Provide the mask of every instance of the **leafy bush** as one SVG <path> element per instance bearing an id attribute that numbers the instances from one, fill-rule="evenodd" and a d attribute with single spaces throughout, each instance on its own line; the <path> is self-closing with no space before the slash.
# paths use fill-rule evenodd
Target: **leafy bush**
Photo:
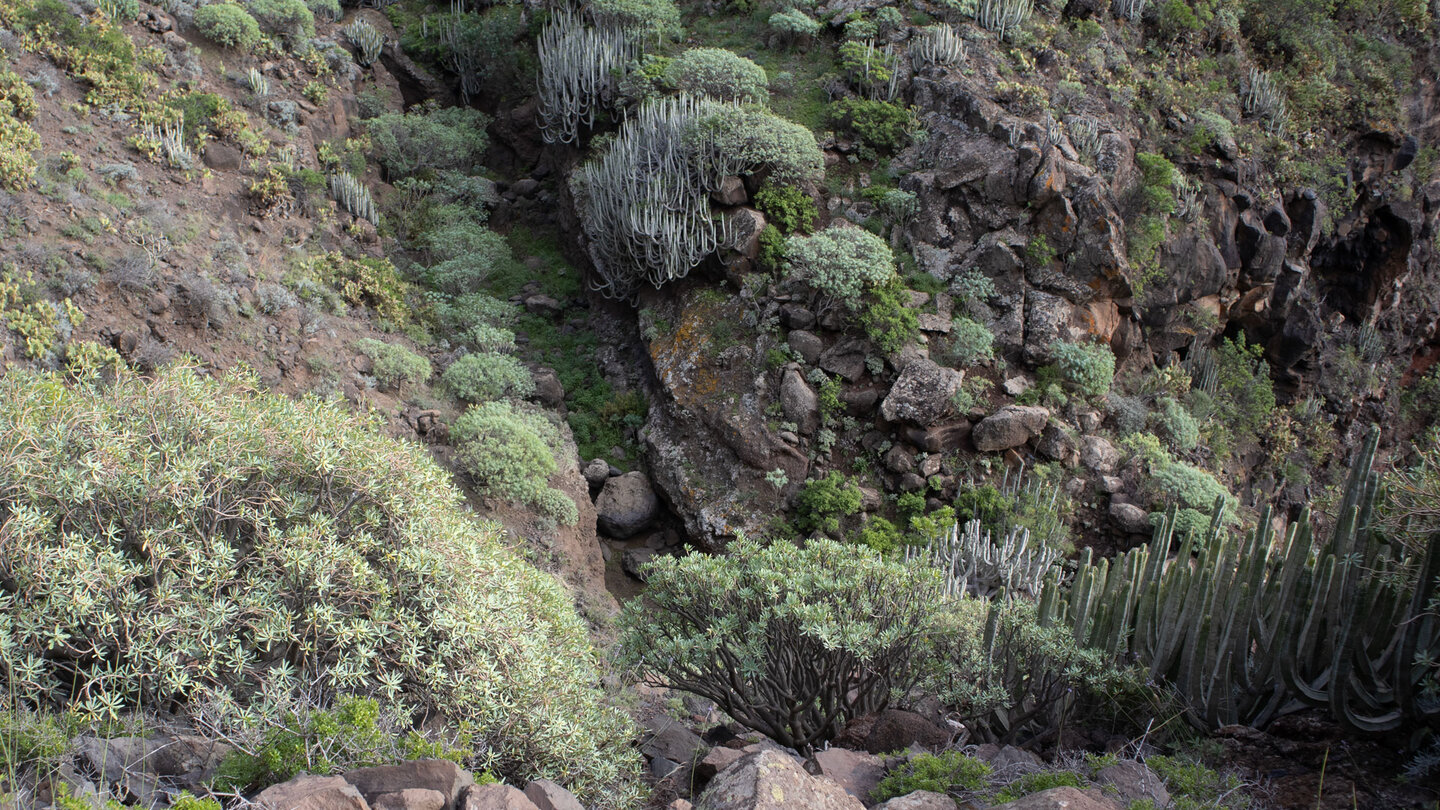
<path id="1" fill-rule="evenodd" d="M 1095 399 L 1105 396 L 1113 382 L 1115 370 L 1115 356 L 1108 346 L 1100 343 L 1074 343 L 1055 341 L 1050 348 L 1061 376 L 1071 389 L 1082 396 Z"/>
<path id="2" fill-rule="evenodd" d="M 862 502 L 862 495 L 858 486 L 848 480 L 844 474 L 833 471 L 822 479 L 808 479 L 796 497 L 796 509 L 795 526 L 801 533 L 820 532 L 839 532 L 841 518 L 859 513 Z"/>
<path id="3" fill-rule="evenodd" d="M 453 362 L 443 373 L 442 378 L 447 388 L 457 397 L 471 403 L 484 402 L 510 396 L 524 397 L 534 392 L 534 382 L 530 372 L 519 360 L 510 355 L 486 353 L 470 353 Z"/>
<path id="4" fill-rule="evenodd" d="M 1085 786 L 1084 780 L 1075 772 L 1060 770 L 1043 770 L 1024 774 L 1020 778 L 997 793 L 992 799 L 997 803 L 1004 803 L 1013 801 L 1027 795 L 1057 787 L 1066 786 L 1080 788 Z"/>
<path id="5" fill-rule="evenodd" d="M 367 126 L 376 157 L 385 168 L 389 177 L 398 178 L 424 173 L 460 172 L 469 173 L 477 167 L 488 142 L 486 131 L 489 119 L 482 112 L 466 107 L 439 107 L 428 105 L 405 113 L 395 112 L 386 113 L 371 120 Z"/>
<path id="6" fill-rule="evenodd" d="M 476 522 L 426 449 L 385 436 L 379 425 L 317 398 L 295 400 L 264 392 L 254 377 L 231 375 L 219 380 L 181 366 L 144 379 L 124 372 L 110 385 L 67 387 L 58 376 L 12 368 L 0 382 L 0 509 L 7 517 L 0 532 L 0 565 L 15 587 L 0 605 L 0 638 L 10 655 L 0 688 L 32 707 L 66 705 L 91 722 L 142 706 L 199 711 L 225 734 L 283 723 L 282 713 L 305 695 L 375 694 L 401 717 L 468 729 L 482 758 L 473 763 L 519 779 L 549 776 L 606 808 L 625 804 L 637 794 L 630 725 L 621 712 L 602 706 L 593 648 L 564 588 L 511 553 L 497 526 Z"/>
<path id="7" fill-rule="evenodd" d="M 918 119 L 912 110 L 889 102 L 852 97 L 848 97 L 835 102 L 831 107 L 832 122 L 857 136 L 866 146 L 882 154 L 893 153 L 905 147 L 911 140 L 918 127 Z"/>
<path id="8" fill-rule="evenodd" d="M 646 677 L 712 700 L 733 718 L 784 745 L 802 749 L 833 738 L 848 720 L 886 707 L 893 689 L 903 694 L 918 676 L 922 641 L 930 627 L 938 599 L 936 574 L 927 568 L 886 561 L 866 547 L 816 539 L 801 548 L 780 540 L 766 547 L 743 537 L 730 544 L 725 555 L 692 554 L 684 558 L 659 558 L 646 568 L 647 587 L 643 597 L 627 603 L 621 621 L 621 656 Z"/>
<path id="9" fill-rule="evenodd" d="M 755 63 L 728 50 L 717 48 L 697 48 L 685 51 L 670 60 L 665 72 L 665 78 L 668 84 L 683 93 L 706 96 L 725 102 L 764 103 L 768 98 L 768 79 L 764 69 Z"/>
<path id="10" fill-rule="evenodd" d="M 1258 435 L 1274 411 L 1276 402 L 1268 365 L 1263 359 L 1264 349 L 1258 344 L 1248 344 L 1242 333 L 1235 340 L 1225 339 L 1216 350 L 1216 395 L 1214 401 L 1216 417 L 1238 436 Z"/>
<path id="11" fill-rule="evenodd" d="M 563 449 L 559 430 L 539 413 L 521 409 L 506 401 L 480 403 L 468 409 L 451 427 L 451 438 L 457 449 L 456 460 L 490 495 L 531 506 L 561 524 L 572 525 L 578 520 L 578 510 L 573 502 L 560 491 L 548 487 L 548 479 L 557 469 L 556 457 Z"/>
<path id="12" fill-rule="evenodd" d="M 314 15 L 303 0 L 247 0 L 247 9 L 265 31 L 283 38 L 288 46 L 292 48 L 315 37 Z"/>
<path id="13" fill-rule="evenodd" d="M 1182 451 L 1192 450 L 1198 445 L 1200 436 L 1199 424 L 1184 406 L 1172 397 L 1163 397 L 1157 401 L 1157 410 L 1152 416 L 1152 420 L 1159 431 L 1168 441 L 1172 448 Z"/>
<path id="14" fill-rule="evenodd" d="M 979 791 L 984 787 L 992 769 L 989 763 L 966 755 L 956 750 L 947 750 L 938 754 L 922 753 L 887 774 L 878 784 L 870 797 L 873 802 L 881 802 L 922 790 L 943 794 L 961 791 Z"/>
<path id="15" fill-rule="evenodd" d="M 767 181 L 756 193 L 754 201 L 756 207 L 765 215 L 768 225 L 773 225 L 786 234 L 798 231 L 809 231 L 813 225 L 818 213 L 814 200 L 800 188 L 790 185 L 778 185 Z"/>
<path id="16" fill-rule="evenodd" d="M 988 362 L 994 358 L 994 334 L 982 323 L 963 315 L 958 315 L 952 321 L 952 331 L 950 337 L 949 360 L 958 367 L 967 367 Z"/>
<path id="17" fill-rule="evenodd" d="M 428 380 L 432 373 L 432 367 L 428 359 L 411 351 L 403 346 L 385 343 L 371 338 L 357 340 L 354 347 L 373 361 L 372 374 L 381 385 L 392 390 L 397 390 L 403 386 L 420 384 Z"/>
<path id="18" fill-rule="evenodd" d="M 33 92 L 29 86 L 18 80 L 16 74 L 0 70 L 0 79 L 6 79 L 0 99 L 0 185 L 13 190 L 20 190 L 31 186 L 37 166 L 33 153 L 40 148 L 41 142 L 35 130 L 23 121 L 35 115 L 35 105 Z"/>
<path id="19" fill-rule="evenodd" d="M 787 238 L 785 253 L 790 276 L 803 281 L 822 294 L 853 309 L 866 291 L 896 276 L 893 253 L 886 242 L 868 231 L 851 227 L 832 226 L 811 236 L 793 235 Z"/>
<path id="20" fill-rule="evenodd" d="M 916 337 L 919 325 L 917 312 L 906 305 L 908 290 L 897 275 L 892 274 L 889 278 L 872 287 L 863 299 L 860 320 L 867 336 L 882 352 L 889 354 L 897 352 Z"/>
<path id="21" fill-rule="evenodd" d="M 745 173 L 768 172 L 768 177 L 777 184 L 797 184 L 820 179 L 824 174 L 824 159 L 812 132 L 802 125 L 789 121 L 758 105 L 718 106 L 696 124 L 695 134 L 697 138 L 709 140 L 714 154 L 725 156 L 726 162 L 743 166 Z"/>
<path id="22" fill-rule="evenodd" d="M 793 42 L 815 36 L 820 30 L 820 23 L 798 8 L 793 7 L 771 15 L 768 19 L 768 25 L 775 33 L 788 42 Z"/>
<path id="23" fill-rule="evenodd" d="M 253 16 L 238 4 L 231 2 L 222 2 L 203 6 L 194 12 L 193 20 L 197 28 L 203 36 L 219 45 L 236 48 L 245 51 L 251 51 L 259 45 L 262 35 L 259 25 Z"/>
<path id="24" fill-rule="evenodd" d="M 483 282 L 495 272 L 513 262 L 512 251 L 503 237 L 479 223 L 461 219 L 425 232 L 417 241 L 417 246 L 426 251 L 431 264 L 425 274 L 427 282 L 436 289 L 451 295 L 460 295 L 478 290 Z"/>
<path id="25" fill-rule="evenodd" d="M 673 0 L 596 0 L 588 5 L 589 12 L 599 26 L 621 29 L 643 36 L 661 39 L 678 38 L 681 32 L 680 13 Z"/>
<path id="26" fill-rule="evenodd" d="M 316 16 L 332 22 L 339 21 L 343 15 L 339 0 L 305 0 L 307 8 Z M 324 85 L 318 85 L 322 90 Z"/>

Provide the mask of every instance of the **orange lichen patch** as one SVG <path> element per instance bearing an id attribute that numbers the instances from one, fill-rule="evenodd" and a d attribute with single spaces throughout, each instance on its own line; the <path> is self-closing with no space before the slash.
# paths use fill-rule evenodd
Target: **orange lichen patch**
<path id="1" fill-rule="evenodd" d="M 714 322 L 714 311 L 720 307 L 705 304 L 693 295 L 687 297 L 673 329 L 667 334 L 651 341 L 650 351 L 655 370 L 663 383 L 681 404 L 713 395 L 720 390 L 720 380 L 708 363 L 707 351 L 711 338 L 708 326 Z"/>
<path id="2" fill-rule="evenodd" d="M 1113 300 L 1094 301 L 1077 309 L 1077 315 L 1088 333 L 1108 342 L 1121 323 L 1121 319 L 1118 307 Z"/>

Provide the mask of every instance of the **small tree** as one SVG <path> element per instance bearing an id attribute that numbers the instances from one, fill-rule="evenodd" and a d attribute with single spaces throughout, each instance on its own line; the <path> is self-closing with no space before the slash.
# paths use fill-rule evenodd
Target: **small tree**
<path id="1" fill-rule="evenodd" d="M 683 52 L 669 63 L 666 72 L 666 81 L 681 92 L 707 96 L 722 101 L 738 101 L 763 104 L 768 98 L 768 79 L 764 69 L 752 61 L 725 49 L 713 48 L 699 48 Z"/>
<path id="2" fill-rule="evenodd" d="M 886 281 L 895 275 L 893 252 L 883 240 L 867 231 L 858 228 L 833 226 L 810 236 L 792 236 L 788 238 L 785 253 L 792 276 L 804 281 L 821 294 L 842 302 L 852 309 L 858 307 L 862 295 L 868 290 Z"/>
<path id="3" fill-rule="evenodd" d="M 646 596 L 628 604 L 622 617 L 622 655 L 648 679 L 710 699 L 737 720 L 787 746 L 803 750 L 833 738 L 848 720 L 886 708 L 894 693 L 906 691 L 919 678 L 922 644 L 934 621 L 940 583 L 934 570 L 887 561 L 866 547 L 816 539 L 801 549 L 785 541 L 765 546 L 743 537 L 731 544 L 725 556 L 694 554 L 684 558 L 661 558 L 648 566 Z"/>

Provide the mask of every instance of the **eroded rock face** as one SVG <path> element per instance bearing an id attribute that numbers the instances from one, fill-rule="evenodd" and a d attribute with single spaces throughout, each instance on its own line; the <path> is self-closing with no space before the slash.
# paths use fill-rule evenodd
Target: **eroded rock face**
<path id="1" fill-rule="evenodd" d="M 763 750 L 742 758 L 717 776 L 695 802 L 695 810 L 782 810 L 786 808 L 806 808 L 810 810 L 864 810 L 864 805 L 833 781 L 823 777 L 814 777 L 804 771 L 798 762 L 787 754 L 772 750 Z"/>
<path id="2" fill-rule="evenodd" d="M 1049 418 L 1049 411 L 1043 407 L 1033 406 L 1007 405 L 975 425 L 971 433 L 972 444 L 981 452 L 996 452 L 1023 445 L 1044 430 Z"/>

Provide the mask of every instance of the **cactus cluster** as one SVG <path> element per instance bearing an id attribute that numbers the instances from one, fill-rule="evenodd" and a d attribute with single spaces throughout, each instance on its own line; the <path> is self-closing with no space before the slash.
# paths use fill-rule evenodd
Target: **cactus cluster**
<path id="1" fill-rule="evenodd" d="M 1071 143 L 1081 159 L 1093 165 L 1098 158 L 1101 146 L 1099 123 L 1092 117 L 1085 115 L 1076 115 L 1065 118 L 1065 128 Z"/>
<path id="2" fill-rule="evenodd" d="M 1142 19 L 1148 4 L 1148 0 L 1115 0 L 1113 10 L 1117 17 L 1123 18 L 1134 24 L 1138 24 Z"/>
<path id="3" fill-rule="evenodd" d="M 696 158 L 716 153 L 702 144 L 706 130 L 693 126 L 716 102 L 681 95 L 647 102 L 624 124 L 607 150 L 578 169 L 571 181 L 602 292 L 613 297 L 628 297 L 634 292 L 635 282 L 642 279 L 657 287 L 683 276 L 727 241 L 728 221 L 711 216 L 708 195 L 725 175 L 735 173 Z"/>
<path id="4" fill-rule="evenodd" d="M 1391 544 L 1369 529 L 1379 476 L 1371 471 L 1379 433 L 1373 430 L 1352 470 L 1333 530 L 1323 539 L 1314 535 L 1308 512 L 1279 534 L 1264 511 L 1256 529 L 1242 539 L 1220 530 L 1220 504 L 1197 557 L 1169 557 L 1175 509 L 1157 526 L 1152 543 L 1116 559 L 1093 562 L 1088 550 L 1082 555 L 1073 585 L 1062 589 L 1055 574 L 1048 577 L 1040 601 L 1041 622 L 1069 627 L 1079 642 L 1113 656 L 1131 655 L 1148 667 L 1152 678 L 1173 684 L 1189 703 L 1194 723 L 1210 727 L 1238 723 L 1260 727 L 1282 714 L 1307 706 L 1326 707 L 1348 730 L 1376 733 L 1440 721 L 1440 706 L 1429 693 L 1440 657 L 1440 619 L 1433 610 L 1440 567 L 1440 537 L 1411 552 Z"/>
<path id="5" fill-rule="evenodd" d="M 348 173 L 341 171 L 330 176 L 330 189 L 332 197 L 344 208 L 353 215 L 370 223 L 378 226 L 378 213 L 369 189 L 360 181 Z"/>
<path id="6" fill-rule="evenodd" d="M 1028 529 L 1014 526 L 1000 538 L 993 539 L 990 531 L 982 529 L 981 520 L 970 520 L 961 528 L 957 522 L 922 550 L 907 552 L 908 559 L 921 559 L 944 574 L 944 590 L 946 598 L 957 598 L 965 594 L 988 598 L 1004 594 L 1037 594 L 1041 589 L 1046 573 L 1061 556 L 1059 550 L 1042 542 L 1033 542 Z"/>
<path id="7" fill-rule="evenodd" d="M 1182 365 L 1191 379 L 1190 389 L 1213 395 L 1218 385 L 1218 362 L 1214 351 L 1198 334 L 1192 341 Z"/>
<path id="8" fill-rule="evenodd" d="M 1286 105 L 1283 94 L 1269 73 L 1252 67 L 1248 73 L 1243 100 L 1244 110 L 1246 114 L 1263 120 L 1269 133 L 1276 134 L 1283 128 L 1287 117 Z"/>
<path id="9" fill-rule="evenodd" d="M 349 41 L 356 50 L 356 61 L 363 67 L 369 67 L 378 59 L 385 44 L 385 36 L 365 19 L 357 19 L 344 29 L 344 33 Z"/>
<path id="10" fill-rule="evenodd" d="M 977 21 L 986 29 L 997 33 L 998 38 L 1004 39 L 1006 32 L 1015 29 L 1027 20 L 1033 8 L 1033 0 L 978 0 Z"/>
<path id="11" fill-rule="evenodd" d="M 253 95 L 258 98 L 263 98 L 269 95 L 270 91 L 270 86 L 267 78 L 252 66 L 245 75 L 245 84 L 250 90 Z"/>
<path id="12" fill-rule="evenodd" d="M 965 42 L 950 25 L 929 25 L 921 29 L 911 42 L 909 52 L 913 68 L 917 71 L 929 66 L 952 67 L 961 64 L 966 58 Z"/>
<path id="13" fill-rule="evenodd" d="M 158 147 L 159 154 L 163 156 L 168 164 L 174 167 L 188 170 L 194 166 L 195 155 L 185 141 L 182 120 L 173 119 L 161 122 L 158 126 L 152 123 L 145 124 L 143 128 L 145 140 Z"/>
<path id="14" fill-rule="evenodd" d="M 587 128 L 593 124 L 597 113 L 612 94 L 627 65 L 638 56 L 639 50 L 632 36 L 618 29 L 588 27 L 578 14 L 567 9 L 555 12 L 537 39 L 538 74 L 538 115 L 542 136 L 547 143 L 576 143 L 582 126 Z"/>

